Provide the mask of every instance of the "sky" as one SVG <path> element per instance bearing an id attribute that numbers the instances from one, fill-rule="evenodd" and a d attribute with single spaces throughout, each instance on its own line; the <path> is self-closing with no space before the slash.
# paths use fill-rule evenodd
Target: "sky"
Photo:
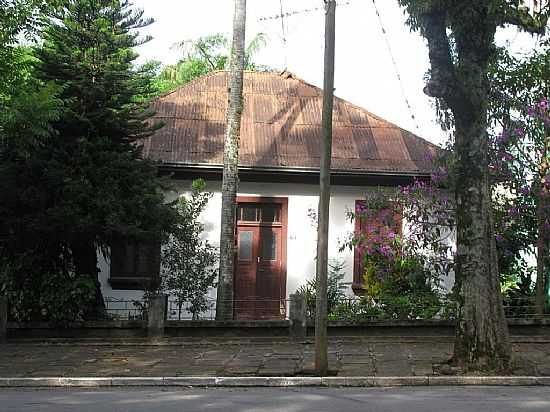
<path id="1" fill-rule="evenodd" d="M 424 79 L 429 66 L 427 43 L 418 33 L 411 33 L 406 24 L 406 16 L 396 0 L 376 0 L 386 35 L 384 35 L 372 0 L 339 0 L 336 15 L 335 94 L 375 114 L 436 144 L 443 144 L 447 137 L 437 123 L 433 100 L 423 94 Z M 322 87 L 323 80 L 324 30 L 323 0 L 248 0 L 246 34 L 248 41 L 258 33 L 266 33 L 268 44 L 256 55 L 255 62 L 282 70 L 286 69 L 311 84 Z M 142 33 L 153 35 L 152 41 L 138 48 L 140 61 L 157 60 L 165 64 L 174 63 L 182 56 L 173 43 L 221 32 L 231 37 L 233 13 L 233 0 L 133 0 L 135 6 L 144 9 L 146 16 L 154 18 L 155 23 L 144 29 Z M 497 44 L 507 44 L 517 53 L 527 53 L 537 43 L 533 37 L 510 28 L 501 30 L 497 35 Z M 318 8 L 320 10 L 306 11 L 284 18 L 269 18 L 280 14 L 282 6 L 284 13 Z M 401 80 L 399 81 L 391 59 L 393 54 Z M 404 98 L 409 100 L 414 120 Z"/>

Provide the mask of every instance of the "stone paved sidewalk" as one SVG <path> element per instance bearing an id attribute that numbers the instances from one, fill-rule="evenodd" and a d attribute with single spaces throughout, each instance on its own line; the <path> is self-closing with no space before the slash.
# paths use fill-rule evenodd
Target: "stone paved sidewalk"
<path id="1" fill-rule="evenodd" d="M 191 376 L 295 376 L 306 375 L 312 371 L 314 359 L 314 342 L 294 343 L 286 339 L 224 339 L 161 341 L 153 345 L 144 340 L 121 343 L 95 342 L 12 343 L 0 346 L 0 377 L 62 377 Z M 398 338 L 384 339 L 332 339 L 329 348 L 329 367 L 338 376 L 430 376 L 454 373 L 446 366 L 440 366 L 450 357 L 452 350 L 452 340 L 431 338 L 417 339 Z M 514 352 L 519 362 L 514 374 L 530 376 L 550 376 L 550 341 L 535 341 L 514 342 Z"/>

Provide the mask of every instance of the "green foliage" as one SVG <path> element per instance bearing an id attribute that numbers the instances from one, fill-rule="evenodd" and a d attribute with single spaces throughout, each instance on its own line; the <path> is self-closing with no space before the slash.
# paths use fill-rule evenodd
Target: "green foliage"
<path id="1" fill-rule="evenodd" d="M 27 159 L 32 151 L 43 145 L 54 132 L 52 125 L 54 121 L 58 120 L 62 111 L 63 102 L 59 97 L 60 89 L 51 82 L 43 83 L 34 78 L 33 63 L 37 60 L 32 57 L 30 49 L 22 47 L 14 47 L 11 52 L 9 65 L 7 61 L 3 63 L 10 66 L 10 73 L 0 85 L 0 158 L 4 160 L 22 158 Z"/>
<path id="2" fill-rule="evenodd" d="M 520 57 L 513 56 L 505 49 L 499 49 L 490 65 L 489 78 L 492 86 L 490 98 L 489 112 L 492 129 L 492 162 L 498 182 L 497 191 L 499 195 L 494 198 L 497 241 L 502 286 L 505 290 L 509 288 L 523 290 L 519 285 L 527 280 L 526 275 L 534 270 L 527 256 L 532 256 L 537 246 L 537 242 L 541 234 L 548 239 L 549 233 L 550 211 L 548 204 L 548 163 L 550 156 L 548 145 L 548 122 L 538 113 L 541 105 L 550 94 L 550 40 L 543 38 L 536 49 Z M 548 240 L 546 241 L 546 255 L 548 255 Z"/>
<path id="3" fill-rule="evenodd" d="M 364 202 L 347 215 L 352 220 L 361 219 L 362 232 L 351 236 L 343 247 L 355 248 L 362 253 L 363 283 L 363 296 L 358 300 L 344 302 L 330 315 L 334 319 L 430 319 L 440 312 L 442 306 L 440 285 L 443 278 L 449 274 L 453 267 L 450 237 L 454 223 L 454 213 L 453 206 L 446 192 L 437 188 L 435 184 L 436 176 L 432 176 L 435 182 L 427 183 L 419 181 L 394 191 L 383 190 L 371 191 Z M 406 231 L 402 227 L 402 217 L 406 223 Z"/>
<path id="4" fill-rule="evenodd" d="M 388 293 L 387 295 L 383 294 L 376 299 L 371 299 L 364 297 L 340 302 L 329 315 L 330 320 L 356 321 L 377 320 L 429 320 L 434 318 L 440 314 L 443 307 L 442 301 L 435 293 L 422 295 L 418 294 L 405 295 L 397 296 L 392 293 Z"/>
<path id="5" fill-rule="evenodd" d="M 162 289 L 176 296 L 179 306 L 189 302 L 189 310 L 193 315 L 193 319 L 198 319 L 201 312 L 208 310 L 207 294 L 209 289 L 216 286 L 215 282 L 218 275 L 218 269 L 217 265 L 218 257 L 216 248 L 203 238 L 204 226 L 199 220 L 200 215 L 204 210 L 212 196 L 211 192 L 205 192 L 205 183 L 201 180 L 195 180 L 192 186 L 192 192 L 189 198 L 181 197 L 175 206 L 177 212 L 178 220 L 176 225 L 167 241 L 163 246 L 161 263 L 162 267 L 161 280 Z"/>
<path id="6" fill-rule="evenodd" d="M 331 313 L 345 296 L 346 284 L 342 282 L 345 276 L 344 269 L 345 265 L 343 261 L 336 259 L 329 261 L 327 288 L 327 312 Z M 308 317 L 314 317 L 316 305 L 317 287 L 317 283 L 315 278 L 311 278 L 306 284 L 299 287 L 296 293 L 303 295 L 305 298 Z"/>
<path id="7" fill-rule="evenodd" d="M 10 317 L 17 321 L 34 321 L 41 320 L 59 323 L 60 322 L 78 321 L 84 319 L 86 309 L 93 298 L 95 293 L 95 285 L 89 277 L 75 274 L 74 271 L 67 271 L 67 265 L 62 261 L 66 257 L 60 256 L 56 266 L 49 272 L 36 272 L 36 267 L 43 267 L 44 263 L 37 261 L 44 258 L 50 259 L 46 256 L 26 254 L 17 259 L 3 260 L 0 271 L 0 285 L 4 286 L 0 292 L 7 295 L 10 305 Z M 20 276 L 23 272 L 27 276 Z"/>
<path id="8" fill-rule="evenodd" d="M 230 51 L 230 42 L 225 35 L 219 33 L 202 37 L 195 40 L 183 41 L 176 44 L 176 47 L 182 50 L 183 56 L 179 62 L 173 65 L 169 65 L 161 69 L 159 63 L 151 62 L 150 64 L 157 67 L 159 73 L 155 80 L 155 85 L 158 94 L 172 90 L 179 86 L 216 70 L 225 70 L 228 66 Z M 267 36 L 263 33 L 258 33 L 251 41 L 245 51 L 245 70 L 269 70 L 267 67 L 256 64 L 253 60 L 254 55 L 267 44 Z"/>
<path id="9" fill-rule="evenodd" d="M 127 0 L 68 0 L 62 7 L 51 12 L 44 23 L 41 43 L 35 47 L 32 58 L 22 50 L 14 63 L 20 69 L 16 79 L 26 79 L 25 88 L 8 87 L 0 101 L 11 109 L 0 115 L 0 134 L 4 143 L 0 168 L 0 192 L 4 194 L 0 207 L 0 256 L 14 263 L 18 256 L 40 254 L 41 258 L 33 261 L 33 268 L 12 273 L 18 282 L 26 282 L 22 292 L 34 297 L 45 285 L 40 273 L 55 278 L 71 276 L 90 279 L 95 289 L 94 299 L 87 304 L 79 303 L 89 317 L 97 317 L 103 305 L 97 273 L 97 248 L 106 253 L 113 239 L 126 235 L 135 238 L 156 236 L 169 232 L 176 218 L 176 211 L 164 202 L 164 193 L 168 188 L 166 182 L 158 178 L 156 164 L 141 158 L 140 139 L 150 135 L 157 127 L 148 123 L 149 114 L 146 103 L 152 92 L 151 71 L 147 68 L 133 68 L 137 55 L 132 49 L 149 39 L 139 37 L 138 29 L 151 23 L 141 11 L 131 9 Z M 60 301 L 71 294 L 59 295 Z M 57 317 L 49 310 L 47 316 Z"/>

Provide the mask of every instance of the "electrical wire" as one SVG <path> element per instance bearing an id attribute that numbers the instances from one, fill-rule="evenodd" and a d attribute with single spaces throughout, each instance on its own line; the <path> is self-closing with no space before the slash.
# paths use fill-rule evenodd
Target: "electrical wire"
<path id="1" fill-rule="evenodd" d="M 323 6 L 291 11 L 285 12 L 281 9 L 281 13 L 276 15 L 259 17 L 258 21 L 264 21 L 282 19 L 302 14 L 312 13 L 320 11 L 325 11 L 325 6 Z M 348 0 L 349 1 L 343 1 L 335 3 L 338 6 L 344 6 L 351 5 L 352 1 Z"/>
<path id="2" fill-rule="evenodd" d="M 283 7 L 283 0 L 280 0 L 280 7 L 282 38 L 283 47 L 284 59 L 284 70 L 285 72 L 288 66 L 288 59 L 287 42 L 285 26 L 284 14 Z"/>
<path id="3" fill-rule="evenodd" d="M 420 128 L 418 122 L 411 104 L 407 96 L 402 77 L 394 54 L 392 48 L 389 38 L 388 32 L 386 29 L 382 18 L 377 5 L 376 0 L 372 0 L 374 7 L 387 48 L 390 56 L 401 91 L 403 97 L 406 105 L 409 111 L 409 113 L 417 130 L 420 131 Z"/>

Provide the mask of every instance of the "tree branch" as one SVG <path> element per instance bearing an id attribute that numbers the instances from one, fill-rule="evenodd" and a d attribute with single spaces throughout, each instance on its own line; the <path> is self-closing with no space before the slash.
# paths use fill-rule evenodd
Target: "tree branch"
<path id="1" fill-rule="evenodd" d="M 211 67 L 212 70 L 218 69 L 214 63 L 211 59 L 209 53 L 208 55 L 208 51 L 204 48 L 202 44 L 198 44 L 201 42 L 197 42 L 194 46 L 202 55 L 207 62 Z"/>
<path id="2" fill-rule="evenodd" d="M 504 7 L 502 16 L 499 25 L 509 24 L 517 26 L 521 30 L 534 34 L 544 35 L 545 34 L 548 21 L 548 10 L 542 13 L 535 12 L 531 14 L 528 7 L 508 5 Z"/>
<path id="3" fill-rule="evenodd" d="M 456 92 L 456 77 L 455 68 L 452 59 L 449 41 L 446 30 L 447 23 L 445 9 L 430 10 L 430 12 L 422 16 L 424 23 L 424 34 L 428 41 L 429 51 L 429 57 L 431 65 L 431 76 L 424 89 L 424 93 L 429 96 L 446 100 L 447 104 L 454 100 Z"/>

